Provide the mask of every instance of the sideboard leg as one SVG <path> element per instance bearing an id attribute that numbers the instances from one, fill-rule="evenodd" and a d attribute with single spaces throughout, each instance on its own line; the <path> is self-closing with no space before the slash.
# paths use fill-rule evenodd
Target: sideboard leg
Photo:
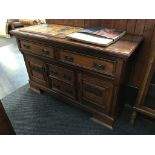
<path id="1" fill-rule="evenodd" d="M 37 88 L 30 86 L 30 90 L 32 90 L 32 91 L 37 93 L 40 94 L 41 92 L 41 90 Z"/>
<path id="2" fill-rule="evenodd" d="M 131 125 L 134 126 L 137 115 L 137 112 L 134 110 L 131 117 Z"/>
<path id="3" fill-rule="evenodd" d="M 91 120 L 94 121 L 94 122 L 104 126 L 110 129 L 113 129 L 113 125 L 114 121 L 110 118 L 106 116 L 101 115 L 103 116 L 97 114 L 93 114 L 93 117 L 91 117 Z"/>

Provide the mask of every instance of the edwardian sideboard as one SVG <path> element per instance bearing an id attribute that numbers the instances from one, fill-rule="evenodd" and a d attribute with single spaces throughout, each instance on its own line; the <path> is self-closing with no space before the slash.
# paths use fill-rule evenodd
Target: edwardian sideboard
<path id="1" fill-rule="evenodd" d="M 30 31 L 25 32 L 18 30 L 13 30 L 12 32 L 16 37 L 19 49 L 23 54 L 30 80 L 29 83 L 31 89 L 38 91 L 42 90 L 52 95 L 65 102 L 72 104 L 90 112 L 93 116 L 94 120 L 101 122 L 108 127 L 112 128 L 114 123 L 122 106 L 120 101 L 119 103 L 121 89 L 123 85 L 125 78 L 128 76 L 127 71 L 128 61 L 131 56 L 135 53 L 138 47 L 142 41 L 142 37 L 137 35 L 133 35 L 127 34 L 115 43 L 107 47 L 103 47 L 89 44 L 82 43 L 74 41 L 64 38 L 57 38 L 46 35 L 43 35 L 39 33 L 33 33 Z"/>

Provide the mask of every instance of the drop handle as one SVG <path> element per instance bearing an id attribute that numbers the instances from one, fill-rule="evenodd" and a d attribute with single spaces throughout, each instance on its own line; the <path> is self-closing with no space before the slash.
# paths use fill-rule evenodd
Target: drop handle
<path id="1" fill-rule="evenodd" d="M 42 49 L 42 54 L 44 55 L 48 55 L 49 53 L 47 49 L 45 48 Z"/>
<path id="2" fill-rule="evenodd" d="M 70 56 L 65 56 L 64 59 L 65 61 L 72 62 L 74 61 L 74 58 Z"/>
<path id="3" fill-rule="evenodd" d="M 50 74 L 57 75 L 58 75 L 58 72 L 54 71 L 50 71 Z"/>
<path id="4" fill-rule="evenodd" d="M 60 89 L 60 85 L 58 85 L 54 84 L 53 86 L 58 89 Z"/>
<path id="5" fill-rule="evenodd" d="M 23 48 L 30 49 L 30 45 L 26 44 L 22 45 L 25 47 Z"/>
<path id="6" fill-rule="evenodd" d="M 105 67 L 105 65 L 104 64 L 94 63 L 94 68 L 97 69 L 104 69 Z"/>

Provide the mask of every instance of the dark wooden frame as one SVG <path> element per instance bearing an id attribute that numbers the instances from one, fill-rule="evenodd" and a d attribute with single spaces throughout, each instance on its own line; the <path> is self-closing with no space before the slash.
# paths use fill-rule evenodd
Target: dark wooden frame
<path id="1" fill-rule="evenodd" d="M 13 128 L 7 115 L 1 102 L 0 100 L 0 135 L 15 135 L 15 132 Z"/>
<path id="2" fill-rule="evenodd" d="M 155 119 L 155 110 L 150 108 L 146 106 L 145 105 L 145 99 L 148 92 L 149 87 L 151 83 L 151 81 L 155 68 L 155 46 L 153 43 L 150 48 L 152 52 L 150 58 L 148 60 L 147 66 L 147 70 L 145 74 L 143 82 L 139 90 L 139 92 L 135 103 L 133 108 L 134 110 L 132 114 L 131 121 L 131 123 L 133 126 L 137 115 L 137 113 L 141 113 L 147 116 L 151 117 Z M 152 36 L 152 40 L 155 44 L 155 29 Z"/>

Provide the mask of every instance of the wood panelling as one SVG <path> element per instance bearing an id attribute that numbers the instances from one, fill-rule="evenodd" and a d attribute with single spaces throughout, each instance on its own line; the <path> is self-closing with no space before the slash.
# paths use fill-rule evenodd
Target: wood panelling
<path id="1" fill-rule="evenodd" d="M 149 47 L 150 53 L 149 53 L 150 55 L 148 59 L 148 61 L 146 65 L 147 71 L 146 71 L 144 79 L 142 84 L 140 88 L 140 92 L 142 93 L 137 94 L 140 96 L 137 99 L 137 106 L 142 106 L 144 104 L 144 100 L 147 94 L 151 80 L 151 79 L 153 75 L 153 71 L 155 68 L 155 28 L 154 31 L 153 30 L 152 35 L 151 42 Z"/>
<path id="2" fill-rule="evenodd" d="M 133 34 L 135 31 L 136 24 L 136 20 L 134 19 L 129 19 L 127 22 L 127 27 L 126 28 L 127 32 Z"/>
<path id="3" fill-rule="evenodd" d="M 147 69 L 147 65 L 149 57 L 150 57 L 152 52 L 155 52 L 155 48 L 151 49 L 150 48 L 154 43 L 153 44 L 152 38 L 153 31 L 155 27 L 155 19 L 148 19 L 150 20 L 142 19 L 73 19 L 75 20 L 71 19 L 70 20 L 64 19 L 64 24 L 68 25 L 72 25 L 71 22 L 72 24 L 71 20 L 75 21 L 74 22 L 74 26 L 80 26 L 84 27 L 93 26 L 97 26 L 113 28 L 123 29 L 127 31 L 128 33 L 141 35 L 144 37 L 144 41 L 140 50 L 139 54 L 133 63 L 132 62 L 133 68 L 129 80 L 128 84 L 139 88 L 141 85 L 144 79 L 144 76 Z M 59 20 L 48 19 L 47 22 L 48 23 L 58 23 L 61 21 Z"/>
<path id="4" fill-rule="evenodd" d="M 90 25 L 93 26 L 101 26 L 101 20 L 97 19 L 95 20 L 91 19 L 90 21 Z"/>
<path id="5" fill-rule="evenodd" d="M 111 28 L 112 22 L 112 20 L 110 19 L 104 19 L 102 20 L 101 21 L 101 26 L 106 27 L 107 27 Z"/>
<path id="6" fill-rule="evenodd" d="M 85 22 L 84 24 L 84 19 L 80 19 L 78 20 L 74 20 L 74 27 L 75 25 L 80 27 L 84 27 Z"/>
<path id="7" fill-rule="evenodd" d="M 144 19 L 139 19 L 141 20 L 137 20 L 135 28 L 135 33 L 139 35 L 142 35 L 144 30 L 146 20 Z"/>
<path id="8" fill-rule="evenodd" d="M 134 110 L 132 114 L 131 120 L 131 124 L 133 125 L 135 121 L 137 114 L 137 112 L 140 113 L 144 114 L 150 117 L 155 118 L 155 111 L 153 107 L 151 108 L 144 102 L 146 102 L 145 99 L 150 85 L 152 76 L 153 76 L 153 72 L 155 69 L 155 36 L 155 29 L 154 22 L 150 20 L 147 21 L 147 27 L 146 25 L 145 30 L 146 36 L 150 36 L 147 38 L 149 38 L 148 45 L 146 49 L 148 48 L 149 53 L 148 54 L 148 58 L 146 57 L 147 59 L 145 72 L 142 84 L 140 86 L 138 94 L 136 101 L 134 105 Z"/>
<path id="9" fill-rule="evenodd" d="M 84 22 L 84 27 L 86 27 L 90 26 L 91 22 L 90 19 L 85 19 Z"/>
<path id="10" fill-rule="evenodd" d="M 119 22 L 119 29 L 123 30 L 126 29 L 127 25 L 127 19 L 120 19 Z"/>

